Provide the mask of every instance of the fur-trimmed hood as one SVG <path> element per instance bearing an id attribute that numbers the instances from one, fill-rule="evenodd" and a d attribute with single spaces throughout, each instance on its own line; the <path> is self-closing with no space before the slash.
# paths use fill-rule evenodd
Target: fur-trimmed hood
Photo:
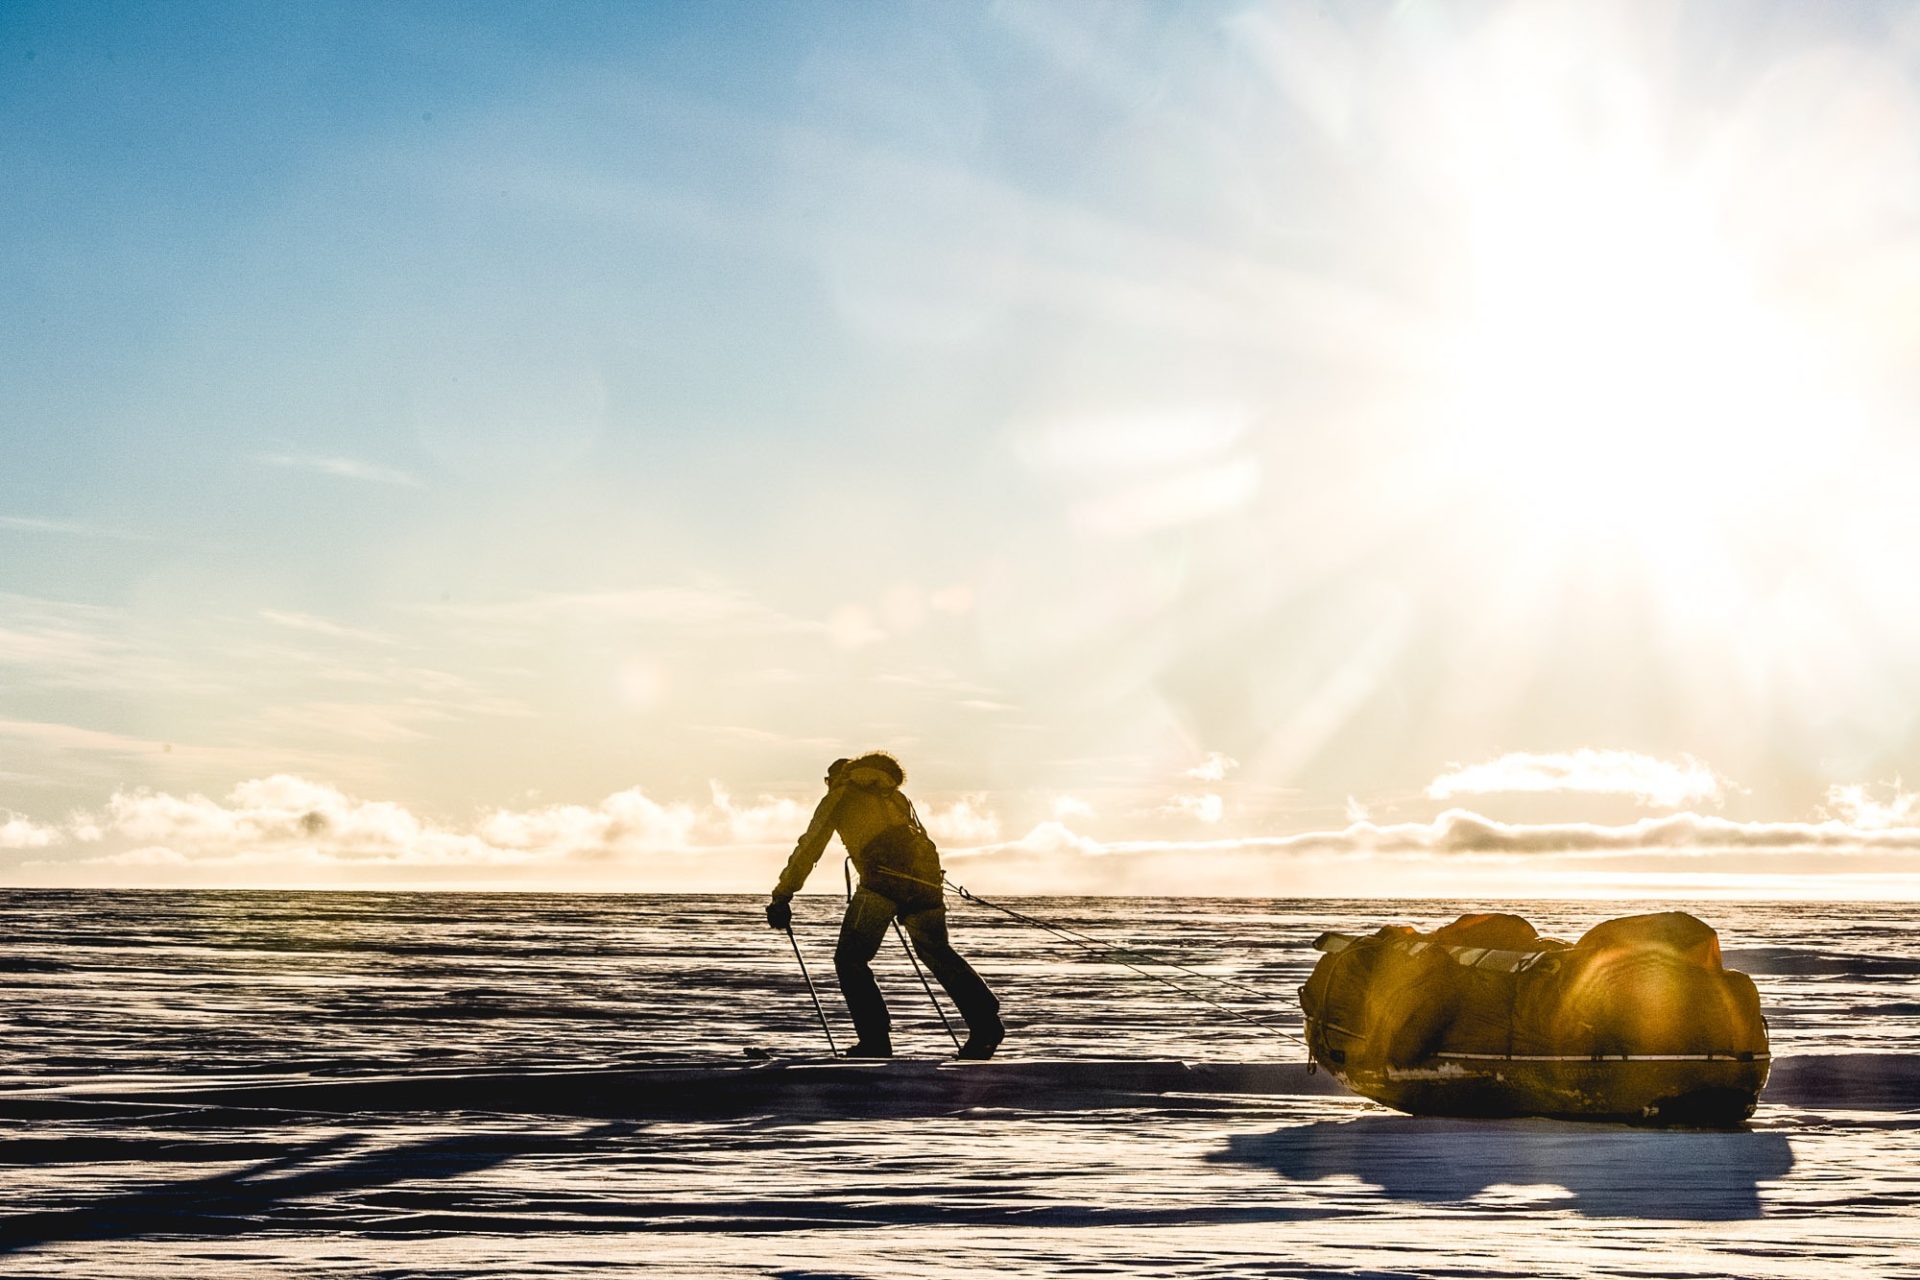
<path id="1" fill-rule="evenodd" d="M 843 774 L 844 781 L 849 785 L 876 790 L 899 790 L 899 784 L 890 771 L 880 766 L 857 763 L 848 767 Z"/>
<path id="2" fill-rule="evenodd" d="M 904 784 L 905 770 L 889 753 L 874 751 L 849 760 L 836 761 L 830 776 L 835 785 L 849 785 L 871 790 L 898 791 Z"/>

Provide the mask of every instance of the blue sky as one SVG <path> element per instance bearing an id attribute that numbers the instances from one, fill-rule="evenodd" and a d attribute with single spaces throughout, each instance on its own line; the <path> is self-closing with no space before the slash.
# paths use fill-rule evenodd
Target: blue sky
<path id="1" fill-rule="evenodd" d="M 1899 6 L 739 5 L 0 5 L 0 434 L 12 463 L 0 516 L 0 865 L 21 882 L 758 884 L 828 758 L 871 745 L 898 749 L 953 846 L 1037 887 L 1332 891 L 1377 868 L 1404 892 L 1442 891 L 1468 872 L 1503 890 L 1906 892 L 1907 778 L 1920 773 L 1920 614 L 1897 587 L 1910 538 L 1912 209 L 1920 181 L 1920 26 Z M 1485 821 L 1522 834 L 1471 848 Z"/>

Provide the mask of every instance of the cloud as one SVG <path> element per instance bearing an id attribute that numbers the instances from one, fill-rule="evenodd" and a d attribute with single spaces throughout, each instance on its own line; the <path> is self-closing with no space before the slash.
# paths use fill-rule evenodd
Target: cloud
<path id="1" fill-rule="evenodd" d="M 1840 823 L 1740 823 L 1689 813 L 1616 826 L 1588 824 L 1507 825 L 1457 809 L 1425 822 L 1384 825 L 1365 823 L 1287 836 L 1208 839 L 1102 840 L 1082 835 L 1060 821 L 1048 821 L 1001 845 L 955 853 L 948 868 L 956 881 L 982 893 L 1352 896 L 1387 892 L 1411 898 L 1640 897 L 1920 898 L 1920 829 L 1869 832 Z"/>
<path id="2" fill-rule="evenodd" d="M 1726 781 L 1702 762 L 1687 755 L 1675 763 L 1628 751 L 1582 748 L 1570 753 L 1543 754 L 1515 752 L 1475 766 L 1454 767 L 1428 785 L 1427 796 L 1443 800 L 1458 796 L 1512 793 L 1575 793 L 1631 796 L 1643 805 L 1671 808 L 1702 801 L 1720 802 Z"/>
<path id="3" fill-rule="evenodd" d="M 392 486 L 417 488 L 424 487 L 420 480 L 398 469 L 347 457 L 279 453 L 256 455 L 254 460 L 260 465 L 278 468 L 309 471 L 340 478 Z"/>
<path id="4" fill-rule="evenodd" d="M 1228 774 L 1239 767 L 1239 762 L 1232 757 L 1217 751 L 1208 753 L 1202 763 L 1185 771 L 1185 777 L 1208 782 L 1218 782 L 1224 780 Z"/>
<path id="5" fill-rule="evenodd" d="M 1055 819 L 1062 821 L 1077 817 L 1093 817 L 1095 812 L 1092 805 L 1085 801 L 1070 795 L 1056 796 L 1052 804 L 1052 814 Z"/>
<path id="6" fill-rule="evenodd" d="M 766 888 L 812 812 L 806 800 L 778 795 L 738 801 L 717 781 L 704 801 L 663 800 L 633 786 L 597 801 L 488 809 L 465 821 L 441 820 L 290 773 L 244 781 L 221 798 L 148 789 L 117 791 L 104 805 L 55 825 L 0 810 L 0 843 L 12 882 L 271 884 L 312 883 L 516 883 L 679 891 L 752 891 Z M 1285 835 L 1184 839 L 1102 840 L 1080 834 L 1060 817 L 1038 823 L 1017 839 L 1001 840 L 1001 820 L 980 794 L 925 809 L 927 823 L 949 858 L 984 877 L 987 892 L 1351 892 L 1356 878 L 1389 876 L 1401 890 L 1456 893 L 1492 874 L 1508 887 L 1580 888 L 1598 876 L 1688 875 L 1738 891 L 1742 877 L 1821 872 L 1829 894 L 1844 890 L 1848 876 L 1876 874 L 1909 892 L 1920 887 L 1920 825 L 1875 826 L 1830 817 L 1808 822 L 1742 822 L 1688 811 L 1624 823 L 1504 823 L 1457 808 L 1420 823 L 1351 822 L 1343 827 Z M 1189 815 L 1210 822 L 1204 796 L 1195 798 Z"/>
<path id="7" fill-rule="evenodd" d="M 782 853 L 805 830 L 812 808 L 788 797 L 766 796 L 743 804 L 714 782 L 707 804 L 658 800 L 637 787 L 615 792 L 595 804 L 558 804 L 485 810 L 464 824 L 433 820 L 391 801 L 364 800 L 331 785 L 287 773 L 244 781 L 221 798 L 141 788 L 116 792 L 100 809 L 76 814 L 61 828 L 14 816 L 0 826 L 0 849 L 43 850 L 70 841 L 85 848 L 87 856 L 60 862 L 14 864 L 42 875 L 64 868 L 188 869 L 225 875 L 230 881 L 258 883 L 359 871 L 380 878 L 464 870 L 518 875 L 570 868 L 574 878 L 590 878 L 595 868 L 644 877 L 668 858 L 677 884 L 697 888 L 701 867 L 725 889 L 770 884 Z M 965 798 L 941 814 L 954 828 L 998 839 L 998 823 Z"/>
<path id="8" fill-rule="evenodd" d="M 1224 801 L 1220 795 L 1213 793 L 1204 793 L 1197 795 L 1176 795 L 1161 811 L 1166 813 L 1191 817 L 1208 824 L 1218 823 L 1224 815 Z"/>
<path id="9" fill-rule="evenodd" d="M 0 811 L 0 848 L 10 850 L 45 848 L 63 841 L 62 833 L 56 828 L 35 822 L 26 817 L 7 810 Z"/>
<path id="10" fill-rule="evenodd" d="M 1824 812 L 1842 822 L 1868 830 L 1920 827 L 1920 795 L 1905 790 L 1901 781 L 1897 780 L 1874 789 L 1864 784 L 1836 785 L 1829 788 Z M 1879 799 L 1872 793 L 1876 790 L 1886 792 L 1886 799 Z"/>
<path id="11" fill-rule="evenodd" d="M 661 804 L 636 787 L 609 796 L 597 805 L 555 805 L 529 811 L 494 810 L 479 821 L 473 833 L 491 857 L 509 859 L 517 857 L 538 861 L 574 859 L 610 859 L 626 853 L 686 850 L 694 845 L 696 832 L 702 825 L 702 816 L 694 807 L 681 803 Z"/>
<path id="12" fill-rule="evenodd" d="M 1082 854 L 1105 857 L 1168 853 L 1327 855 L 1350 858 L 1385 856 L 1533 858 L 1566 855 L 1761 851 L 1798 852 L 1920 853 L 1920 826 L 1868 828 L 1833 819 L 1816 822 L 1742 822 L 1687 811 L 1615 826 L 1591 823 L 1504 823 L 1467 810 L 1451 809 L 1429 821 L 1380 825 L 1364 820 L 1342 828 L 1276 836 L 1232 837 L 1214 840 L 1139 840 L 1097 841 L 1075 835 L 1070 846 Z M 1056 822 L 1039 824 L 1031 834 L 982 852 L 1026 852 L 1063 846 Z"/>
<path id="13" fill-rule="evenodd" d="M 292 775 L 280 774 L 241 783 L 222 799 L 142 789 L 115 793 L 101 810 L 74 818 L 74 837 L 103 848 L 91 861 L 112 865 L 156 865 L 157 861 L 199 864 L 263 865 L 276 862 L 405 866 L 495 866 L 606 859 L 628 853 L 684 850 L 704 836 L 730 842 L 738 832 L 739 816 L 733 812 L 657 802 L 636 788 L 614 793 L 595 805 L 549 805 L 526 810 L 490 809 L 465 826 L 433 822 L 394 802 L 360 800 L 335 787 Z"/>
<path id="14" fill-rule="evenodd" d="M 1057 857 L 1065 855 L 1081 859 L 1089 859 L 1110 855 L 1116 847 L 1079 834 L 1061 821 L 1047 821 L 1038 824 L 1017 840 L 980 852 L 985 855 L 1025 854 Z M 1160 847 L 1171 848 L 1176 847 L 1168 844 Z"/>
<path id="15" fill-rule="evenodd" d="M 240 783 L 223 804 L 196 794 L 181 798 L 165 792 L 140 791 L 116 793 L 94 823 L 104 838 L 118 836 L 146 845 L 166 845 L 187 856 L 206 852 L 277 845 L 325 843 L 345 856 L 399 855 L 413 850 L 430 857 L 441 853 L 434 832 L 402 806 L 389 802 L 368 802 L 352 799 L 337 788 L 291 775 L 280 774 Z"/>
<path id="16" fill-rule="evenodd" d="M 962 796 L 946 806 L 930 806 L 922 813 L 923 821 L 929 833 L 942 845 L 950 844 L 967 847 L 990 844 L 999 840 L 1001 833 L 1000 818 L 986 806 L 986 797 L 979 795 Z"/>
<path id="17" fill-rule="evenodd" d="M 710 782 L 712 805 L 723 821 L 728 840 L 740 844 L 789 843 L 795 841 L 811 820 L 812 808 L 793 799 L 781 797 L 763 797 L 747 805 L 737 804 L 718 781 Z"/>

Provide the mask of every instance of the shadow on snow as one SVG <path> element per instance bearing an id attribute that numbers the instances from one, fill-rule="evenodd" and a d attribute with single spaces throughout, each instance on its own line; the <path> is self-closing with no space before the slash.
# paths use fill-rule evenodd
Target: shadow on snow
<path id="1" fill-rule="evenodd" d="M 169 1180 L 65 1208 L 0 1217 L 0 1254 L 65 1240 L 135 1239 L 156 1236 L 240 1234 L 260 1229 L 269 1218 L 280 1228 L 305 1221 L 324 1228 L 355 1214 L 336 1203 L 298 1204 L 299 1200 L 423 1180 L 447 1179 L 490 1168 L 532 1150 L 553 1145 L 494 1135 L 465 1135 L 356 1151 L 363 1136 L 346 1133 L 310 1142 L 242 1169 L 199 1179 Z M 564 1140 L 567 1145 L 626 1135 L 634 1126 L 613 1123 Z"/>
<path id="2" fill-rule="evenodd" d="M 1463 1202 L 1497 1186 L 1558 1186 L 1570 1194 L 1566 1207 L 1586 1216 L 1697 1220 L 1737 1220 L 1758 1217 L 1762 1211 L 1760 1186 L 1788 1174 L 1795 1161 L 1786 1137 L 1767 1132 L 1656 1130 L 1532 1119 L 1491 1121 L 1370 1115 L 1359 1119 L 1322 1121 L 1259 1135 L 1236 1135 L 1210 1160 L 1268 1168 L 1286 1179 L 1309 1183 L 1349 1175 L 1395 1201 Z"/>

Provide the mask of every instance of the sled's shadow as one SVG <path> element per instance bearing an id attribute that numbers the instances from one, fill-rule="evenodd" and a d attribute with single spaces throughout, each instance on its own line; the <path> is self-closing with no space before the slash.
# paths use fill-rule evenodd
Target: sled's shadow
<path id="1" fill-rule="evenodd" d="M 1570 1194 L 1564 1206 L 1587 1216 L 1696 1220 L 1740 1220 L 1761 1215 L 1761 1184 L 1786 1175 L 1795 1161 L 1786 1137 L 1764 1132 L 1667 1130 L 1538 1120 L 1482 1120 L 1368 1116 L 1350 1120 L 1317 1122 L 1260 1135 L 1237 1135 L 1211 1160 L 1265 1167 L 1290 1180 L 1308 1182 L 1350 1175 L 1392 1200 L 1433 1202 L 1464 1201 L 1496 1186 L 1557 1186 Z"/>

